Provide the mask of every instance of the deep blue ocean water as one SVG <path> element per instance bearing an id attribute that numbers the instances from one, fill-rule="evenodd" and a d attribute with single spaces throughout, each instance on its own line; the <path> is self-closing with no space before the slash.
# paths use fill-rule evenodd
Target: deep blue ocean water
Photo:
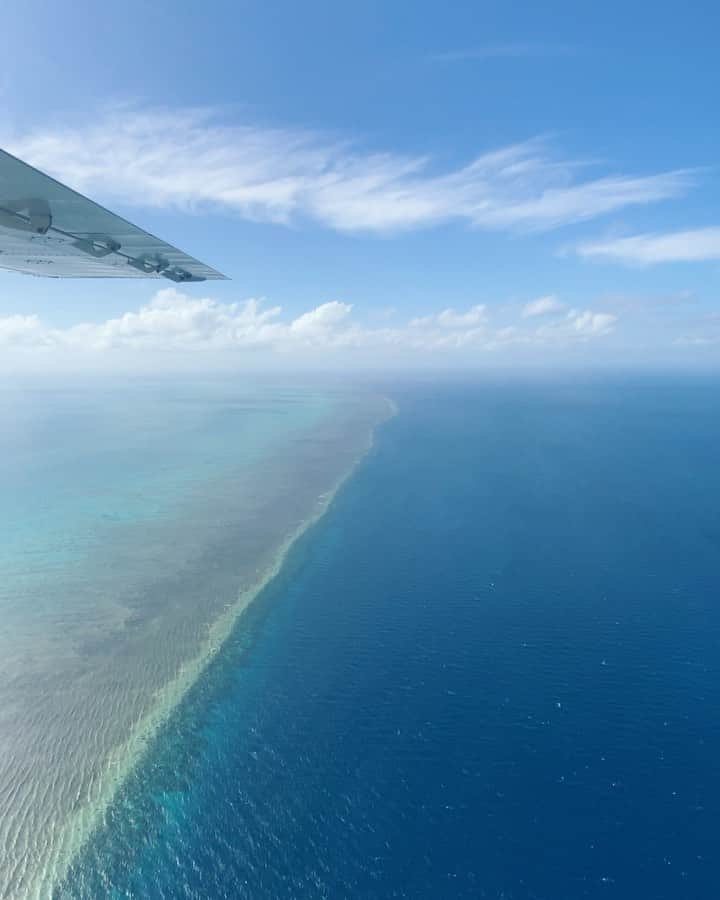
<path id="1" fill-rule="evenodd" d="M 718 862 L 720 799 L 720 466 L 719 382 L 710 380 L 648 378 L 567 383 L 396 386 L 387 392 L 399 403 L 399 414 L 380 428 L 374 448 L 325 516 L 293 548 L 279 577 L 261 595 L 167 725 L 118 796 L 103 828 L 79 858 L 59 897 L 462 898 L 677 900 L 720 897 Z"/>

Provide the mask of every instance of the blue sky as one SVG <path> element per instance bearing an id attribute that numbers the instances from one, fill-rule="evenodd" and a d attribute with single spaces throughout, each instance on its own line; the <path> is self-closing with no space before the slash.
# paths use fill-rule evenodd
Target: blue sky
<path id="1" fill-rule="evenodd" d="M 160 294 L 152 282 L 56 282 L 3 273 L 0 283 L 0 334 L 6 357 L 45 360 L 57 354 L 128 357 L 156 348 L 172 358 L 253 362 L 432 365 L 592 364 L 713 365 L 720 349 L 720 181 L 716 103 L 720 15 L 715 4 L 571 3 L 288 2 L 124 3 L 119 11 L 81 0 L 72 4 L 7 0 L 0 37 L 0 144 L 229 275 L 232 280 Z"/>

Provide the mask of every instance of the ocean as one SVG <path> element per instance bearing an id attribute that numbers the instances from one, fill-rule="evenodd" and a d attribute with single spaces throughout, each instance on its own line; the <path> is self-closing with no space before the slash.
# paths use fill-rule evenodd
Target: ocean
<path id="1" fill-rule="evenodd" d="M 324 508 L 370 444 L 374 424 L 389 413 L 385 399 L 347 390 L 209 380 L 185 384 L 162 381 L 6 384 L 0 392 L 0 622 L 0 898 L 48 898 L 101 820 L 116 791 L 141 758 L 161 726 L 216 653 L 239 615 L 281 563 L 287 546 Z"/>
<path id="2" fill-rule="evenodd" d="M 280 425 L 240 468 L 227 464 L 226 454 L 254 438 L 254 419 L 230 415 L 227 396 L 199 418 L 189 440 L 157 414 L 168 398 L 158 392 L 135 424 L 135 442 L 152 430 L 158 454 L 114 457 L 120 415 L 100 448 L 98 467 L 77 458 L 77 434 L 88 444 L 87 422 L 60 417 L 43 435 L 72 430 L 66 455 L 57 451 L 57 477 L 75 464 L 89 470 L 87 488 L 71 501 L 78 506 L 72 541 L 42 539 L 33 559 L 55 575 L 69 571 L 89 592 L 71 604 L 97 639 L 79 645 L 109 662 L 92 690 L 114 698 L 110 721 L 128 705 L 128 684 L 113 692 L 111 672 L 126 674 L 153 648 L 164 660 L 169 635 L 153 626 L 155 612 L 182 638 L 173 663 L 231 600 L 258 547 L 267 548 L 266 577 L 226 624 L 128 758 L 89 818 L 60 858 L 34 848 L 47 873 L 15 863 L 30 885 L 57 898 L 454 898 L 694 900 L 719 896 L 717 820 L 720 809 L 720 655 L 720 502 L 718 380 L 698 377 L 590 377 L 392 382 L 348 393 L 272 387 L 250 392 L 277 424 L 298 409 L 295 431 Z M 13 697 L 61 671 L 73 686 L 79 676 L 49 632 L 63 625 L 66 582 L 48 600 L 17 556 L 37 528 L 50 529 L 59 499 L 46 492 L 25 504 L 17 474 L 7 480 L 26 516 L 20 535 L 9 525 L 4 551 L 39 604 L 35 618 L 16 612 L 15 686 L 0 688 L 3 735 L 12 741 Z M 280 469 L 286 474 L 270 500 L 239 514 L 236 499 Z M 93 602 L 127 577 L 133 590 L 116 596 L 99 624 L 92 617 Z M 155 512 L 132 507 L 140 481 L 156 494 Z M 7 778 L 0 795 L 5 817 L 17 807 L 17 788 Z M 288 468 L 287 459 L 307 444 L 315 448 L 307 467 Z M 87 532 L 87 523 L 112 507 L 111 531 Z M 280 525 L 241 552 L 235 549 L 279 517 Z M 107 490 L 120 491 L 131 508 L 107 502 Z M 158 582 L 146 576 L 160 559 L 165 575 Z M 166 678 L 169 663 L 155 679 L 142 670 L 142 686 Z M 170 469 L 155 488 L 158 458 Z M 48 784 L 61 786 L 50 755 Z M 81 565 L 76 554 L 81 533 L 87 543 Z M 185 392 L 178 421 L 188 422 Z M 106 485 L 114 465 L 126 472 Z M 30 798 L 24 816 L 37 815 Z"/>

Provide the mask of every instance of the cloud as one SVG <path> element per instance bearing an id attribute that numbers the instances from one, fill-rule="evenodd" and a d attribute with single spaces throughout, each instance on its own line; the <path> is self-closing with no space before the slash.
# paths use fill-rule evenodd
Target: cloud
<path id="1" fill-rule="evenodd" d="M 465 165 L 442 173 L 429 157 L 388 152 L 364 152 L 351 143 L 306 130 L 224 124 L 205 109 L 147 110 L 116 108 L 90 125 L 47 127 L 22 135 L 6 136 L 6 149 L 84 192 L 108 202 L 185 210 L 226 211 L 254 221 L 288 224 L 309 220 L 342 232 L 394 233 L 457 221 L 483 229 L 523 231 L 549 229 L 592 218 L 633 205 L 652 203 L 684 194 L 694 181 L 691 172 L 673 171 L 642 176 L 611 175 L 595 178 L 581 177 L 579 164 L 552 157 L 544 141 L 532 140 L 483 153 Z"/>
<path id="2" fill-rule="evenodd" d="M 599 336 L 607 334 L 612 330 L 617 320 L 615 315 L 607 313 L 599 313 L 587 310 L 581 312 L 571 311 L 568 315 L 568 319 L 573 330 L 579 334 L 586 336 Z"/>
<path id="3" fill-rule="evenodd" d="M 576 249 L 576 253 L 583 258 L 614 260 L 630 264 L 649 265 L 666 262 L 688 262 L 720 259 L 720 227 L 710 227 L 698 229 L 663 233 L 649 233 L 581 244 Z"/>
<path id="4" fill-rule="evenodd" d="M 161 289 L 143 308 L 102 322 L 78 324 L 59 329 L 42 322 L 37 316 L 13 316 L 0 319 L 0 346 L 5 354 L 8 350 L 50 353 L 105 355 L 120 351 L 190 355 L 227 353 L 240 360 L 250 354 L 288 354 L 316 361 L 323 354 L 342 353 L 343 364 L 352 362 L 349 353 L 364 351 L 384 353 L 391 359 L 398 350 L 411 355 L 462 350 L 491 351 L 511 345 L 557 343 L 572 344 L 608 334 L 617 318 L 609 314 L 572 310 L 558 322 L 539 328 L 521 328 L 503 323 L 493 324 L 485 306 L 477 305 L 465 311 L 448 308 L 395 326 L 374 327 L 354 316 L 352 305 L 332 300 L 293 317 L 284 316 L 281 306 L 266 306 L 256 299 L 227 304 L 208 298 L 193 298 L 173 288 Z"/>
<path id="5" fill-rule="evenodd" d="M 21 347 L 35 347 L 42 346 L 49 337 L 49 333 L 36 315 L 14 315 L 8 317 L 0 318 L 0 347 L 6 346 Z"/>
<path id="6" fill-rule="evenodd" d="M 605 337 L 613 331 L 619 318 L 614 314 L 584 310 L 571 309 L 563 318 L 542 326 L 535 331 L 535 340 L 550 343 L 586 342 L 595 338 Z"/>
<path id="7" fill-rule="evenodd" d="M 460 313 L 451 307 L 428 316 L 415 318 L 410 321 L 410 326 L 416 328 L 438 327 L 442 329 L 460 329 L 477 326 L 485 322 L 486 310 L 485 305 L 475 305 L 464 313 Z"/>
<path id="8" fill-rule="evenodd" d="M 522 318 L 527 318 L 546 315 L 550 313 L 555 313 L 564 309 L 566 306 L 553 295 L 548 295 L 537 299 L 528 303 L 523 307 L 522 314 Z"/>

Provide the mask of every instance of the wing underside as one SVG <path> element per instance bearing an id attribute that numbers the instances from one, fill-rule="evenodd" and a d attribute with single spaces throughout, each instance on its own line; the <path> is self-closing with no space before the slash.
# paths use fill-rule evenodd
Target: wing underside
<path id="1" fill-rule="evenodd" d="M 0 267 L 28 274 L 51 277 L 144 277 L 165 278 L 177 282 L 202 281 L 208 279 L 225 279 L 224 275 L 118 216 L 4 151 L 0 150 Z"/>

